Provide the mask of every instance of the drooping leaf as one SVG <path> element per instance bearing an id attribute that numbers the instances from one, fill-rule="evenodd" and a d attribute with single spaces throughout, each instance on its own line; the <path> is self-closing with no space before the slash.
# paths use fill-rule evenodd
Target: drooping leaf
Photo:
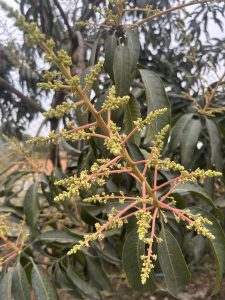
<path id="1" fill-rule="evenodd" d="M 143 241 L 139 240 L 137 232 L 137 228 L 135 228 L 129 232 L 124 243 L 123 250 L 122 258 L 123 266 L 125 272 L 129 283 L 134 289 L 140 292 L 150 291 L 152 292 L 156 289 L 156 285 L 153 274 L 150 276 L 145 285 L 142 285 L 140 277 L 141 273 L 142 264 L 141 257 L 143 255 L 145 255 L 145 245 Z"/>
<path id="2" fill-rule="evenodd" d="M 141 69 L 140 72 L 144 86 L 145 90 L 147 107 L 147 111 L 148 113 L 162 108 L 167 108 L 168 110 L 165 114 L 161 116 L 151 123 L 148 127 L 145 140 L 146 143 L 151 142 L 154 136 L 164 127 L 168 124 L 170 124 L 170 107 L 168 98 L 166 94 L 164 85 L 162 81 L 158 75 L 153 72 L 149 70 L 143 69 Z"/>
<path id="3" fill-rule="evenodd" d="M 221 219 L 225 218 L 224 217 L 223 214 L 220 209 L 218 209 L 211 198 L 205 190 L 200 185 L 192 183 L 187 183 L 179 185 L 173 192 L 174 194 L 176 193 L 182 195 L 189 194 L 187 193 L 192 193 L 197 196 L 199 197 L 213 208 Z"/>
<path id="4" fill-rule="evenodd" d="M 39 266 L 33 264 L 32 275 L 32 286 L 34 289 L 35 295 L 37 300 L 58 300 L 58 298 L 56 290 L 47 272 Z"/>
<path id="5" fill-rule="evenodd" d="M 220 134 L 216 124 L 215 123 L 215 122 L 210 119 L 206 118 L 206 127 L 208 132 L 210 145 L 211 159 L 211 163 L 214 167 L 215 165 L 216 170 L 221 171 L 222 169 L 222 162 L 221 143 Z"/>
<path id="6" fill-rule="evenodd" d="M 129 50 L 130 58 L 130 64 L 132 76 L 132 78 L 134 77 L 137 69 L 137 63 L 139 58 L 140 52 L 140 42 L 138 32 L 136 29 L 131 29 L 126 32 L 127 37 L 127 42 Z"/>
<path id="7" fill-rule="evenodd" d="M 140 105 L 138 101 L 132 96 L 131 96 L 129 101 L 125 107 L 125 114 L 124 118 L 125 126 L 125 133 L 127 134 L 131 132 L 134 127 L 135 127 L 133 122 L 139 117 L 141 116 L 140 109 Z M 140 133 L 138 132 L 139 133 L 134 134 L 132 138 L 131 139 L 135 144 L 139 145 L 140 143 Z"/>
<path id="8" fill-rule="evenodd" d="M 48 232 L 44 232 L 39 235 L 39 239 L 45 242 L 52 243 L 61 243 L 63 244 L 74 243 L 80 240 L 78 238 L 76 239 L 71 235 L 64 231 L 46 231 Z"/>
<path id="9" fill-rule="evenodd" d="M 12 300 L 11 285 L 12 287 L 12 272 L 7 272 L 3 277 L 1 280 L 0 285 L 0 300 Z"/>
<path id="10" fill-rule="evenodd" d="M 36 234 L 37 234 L 37 229 L 36 224 L 40 212 L 38 198 L 38 183 L 36 182 L 32 184 L 27 191 L 24 201 L 24 211 L 27 223 L 30 227 L 33 233 Z"/>
<path id="11" fill-rule="evenodd" d="M 131 83 L 131 73 L 129 47 L 125 44 L 120 44 L 116 46 L 113 64 L 113 70 L 115 83 L 116 91 L 117 96 L 124 96 L 129 94 L 130 87 Z"/>
<path id="12" fill-rule="evenodd" d="M 67 275 L 71 282 L 78 290 L 78 291 L 82 292 L 85 296 L 89 297 L 94 300 L 100 300 L 100 297 L 98 293 L 95 289 L 95 288 L 91 286 L 88 282 L 84 281 L 72 267 L 68 267 L 70 268 L 67 271 Z"/>
<path id="13" fill-rule="evenodd" d="M 117 39 L 114 31 L 114 33 L 111 34 L 106 38 L 104 46 L 105 52 L 105 58 L 104 67 L 106 71 L 109 75 L 112 81 L 114 81 L 114 77 L 113 66 L 115 51 L 117 44 Z"/>
<path id="14" fill-rule="evenodd" d="M 12 290 L 14 297 L 14 299 L 27 300 L 31 300 L 31 293 L 30 288 L 26 274 L 24 269 L 20 263 L 19 261 L 18 263 L 14 270 L 13 269 L 12 282 Z"/>
<path id="15" fill-rule="evenodd" d="M 177 241 L 171 233 L 162 226 L 162 229 L 160 233 L 160 237 L 164 240 L 158 244 L 158 253 L 160 265 L 162 269 L 164 276 L 166 286 L 170 294 L 176 297 L 179 291 L 186 285 L 190 282 L 190 273 L 187 266 L 185 261 L 181 250 Z"/>
<path id="16" fill-rule="evenodd" d="M 89 275 L 91 280 L 99 287 L 103 290 L 112 291 L 112 287 L 110 281 L 102 267 L 100 263 L 100 261 L 95 258 L 86 256 L 87 267 L 87 271 Z"/>
<path id="17" fill-rule="evenodd" d="M 213 293 L 217 293 L 219 291 L 221 284 L 222 277 L 225 272 L 225 254 L 224 256 L 225 250 L 225 235 L 224 231 L 214 216 L 205 210 L 203 209 L 197 208 L 192 211 L 195 213 L 199 213 L 213 223 L 211 224 L 213 225 L 205 225 L 215 237 L 215 239 L 213 239 L 209 240 L 210 246 L 211 244 L 212 251 L 214 255 L 216 263 L 216 280 Z"/>
<path id="18" fill-rule="evenodd" d="M 171 134 L 171 138 L 169 144 L 169 148 L 172 153 L 181 143 L 181 139 L 182 139 L 183 132 L 186 126 L 189 122 L 191 118 L 192 118 L 194 114 L 193 113 L 190 113 L 182 115 L 179 119 L 175 124 L 172 129 Z"/>
<path id="19" fill-rule="evenodd" d="M 201 127 L 202 128 L 200 119 L 195 119 L 191 118 L 185 129 L 183 132 L 181 143 L 181 159 L 182 165 L 186 168 L 190 168 L 191 162 L 193 161 L 193 157 L 194 153 L 197 148 L 197 145 L 201 131 Z"/>

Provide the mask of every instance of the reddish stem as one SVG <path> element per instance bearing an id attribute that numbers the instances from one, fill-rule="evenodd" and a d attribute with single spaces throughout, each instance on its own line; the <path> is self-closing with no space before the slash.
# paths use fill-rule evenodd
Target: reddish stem
<path id="1" fill-rule="evenodd" d="M 79 127 L 77 127 L 71 130 L 74 132 L 84 129 L 90 128 L 91 127 L 97 125 L 97 122 L 92 122 L 94 123 L 90 123 Z"/>
<path id="2" fill-rule="evenodd" d="M 160 199 L 160 202 L 164 202 L 162 201 L 166 200 L 167 197 L 176 189 L 179 184 L 175 184 L 164 196 Z"/>
<path id="3" fill-rule="evenodd" d="M 156 219 L 158 211 L 158 207 L 157 209 L 156 207 L 152 218 L 152 225 L 151 234 L 150 238 L 152 241 L 149 245 L 148 254 L 148 259 L 150 259 L 152 253 L 152 249 L 153 241 L 155 235 L 155 229 Z"/>

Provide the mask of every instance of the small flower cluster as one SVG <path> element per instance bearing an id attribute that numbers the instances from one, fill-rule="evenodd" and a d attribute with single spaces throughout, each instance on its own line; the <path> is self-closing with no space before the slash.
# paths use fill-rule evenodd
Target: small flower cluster
<path id="1" fill-rule="evenodd" d="M 146 284 L 147 280 L 150 276 L 151 272 L 154 267 L 154 263 L 153 265 L 152 260 L 156 261 L 157 259 L 157 255 L 153 254 L 150 259 L 148 256 L 142 255 L 141 258 L 142 262 L 141 277 L 141 281 L 143 285 Z"/>
<path id="2" fill-rule="evenodd" d="M 138 131 L 141 131 L 144 126 L 148 125 L 158 117 L 164 114 L 167 110 L 167 108 L 162 108 L 164 109 L 159 109 L 149 113 L 145 119 L 143 120 L 142 118 L 138 118 L 137 120 L 133 122 Z"/>
<path id="3" fill-rule="evenodd" d="M 116 156 L 121 154 L 122 149 L 121 142 L 121 136 L 119 132 L 120 130 L 120 128 L 116 126 L 116 125 L 112 120 L 110 123 L 110 129 L 113 135 L 105 139 L 104 144 L 109 151 Z"/>
<path id="4" fill-rule="evenodd" d="M 150 227 L 151 227 L 151 223 L 152 217 L 151 212 L 147 211 L 139 210 L 136 215 L 138 228 L 137 232 L 138 232 L 139 239 L 145 242 L 146 243 L 148 243 L 153 242 L 148 238 L 146 238 L 146 236 L 148 232 Z"/>
<path id="5" fill-rule="evenodd" d="M 103 102 L 102 109 L 104 110 L 108 110 L 112 111 L 117 109 L 123 106 L 128 102 L 130 98 L 129 96 L 117 97 L 116 96 L 116 91 L 115 86 L 112 86 L 107 97 L 106 98 L 104 104 Z"/>
<path id="6" fill-rule="evenodd" d="M 68 102 L 66 101 L 61 104 L 56 106 L 57 107 L 50 110 L 47 112 L 43 113 L 44 116 L 48 118 L 61 118 L 66 115 L 70 113 L 72 109 L 76 109 L 82 103 L 78 102 L 74 103 L 75 102 Z"/>
<path id="7" fill-rule="evenodd" d="M 85 81 L 86 85 L 85 84 L 84 90 L 86 91 L 92 87 L 94 82 L 96 81 L 103 67 L 104 63 L 104 62 L 105 61 L 101 60 L 93 67 L 92 68 L 90 72 L 90 74 L 89 74 L 85 77 Z"/>

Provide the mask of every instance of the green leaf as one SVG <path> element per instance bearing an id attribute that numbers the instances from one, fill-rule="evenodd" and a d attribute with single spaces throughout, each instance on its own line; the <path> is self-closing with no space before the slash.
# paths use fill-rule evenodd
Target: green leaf
<path id="1" fill-rule="evenodd" d="M 76 240 L 71 234 L 70 236 L 67 232 L 61 231 L 48 231 L 40 234 L 38 238 L 43 241 L 45 242 L 56 243 L 68 244 L 69 243 L 74 243 L 80 240 L 77 238 Z"/>
<path id="2" fill-rule="evenodd" d="M 189 113 L 180 117 L 173 127 L 172 130 L 171 135 L 171 139 L 169 143 L 169 148 L 171 153 L 172 152 L 181 144 L 181 140 L 182 138 L 183 132 L 186 126 L 192 118 L 194 114 L 193 113 Z"/>
<path id="3" fill-rule="evenodd" d="M 99 289 L 99 286 L 102 290 L 111 291 L 112 291 L 112 287 L 110 281 L 102 267 L 99 260 L 95 258 L 86 256 L 87 267 L 87 271 L 89 275 L 91 280 L 96 284 Z"/>
<path id="4" fill-rule="evenodd" d="M 162 226 L 162 229 L 160 233 L 160 237 L 164 240 L 158 244 L 158 253 L 160 265 L 162 269 L 164 276 L 166 286 L 170 294 L 176 297 L 179 291 L 186 285 L 190 282 L 190 273 L 187 266 L 185 261 L 181 250 L 177 241 L 171 233 Z"/>
<path id="5" fill-rule="evenodd" d="M 115 53 L 113 64 L 113 70 L 115 82 L 116 92 L 117 96 L 124 96 L 129 94 L 130 87 L 131 83 L 131 75 L 130 58 L 129 49 L 127 45 L 123 44 L 119 44 L 116 48 Z"/>
<path id="6" fill-rule="evenodd" d="M 127 37 L 127 42 L 129 50 L 130 58 L 130 64 L 132 76 L 132 78 L 134 77 L 137 69 L 137 65 L 140 53 L 140 42 L 138 32 L 136 29 L 131 29 L 126 32 Z"/>
<path id="7" fill-rule="evenodd" d="M 140 256 L 145 255 L 145 245 L 143 241 L 139 240 L 137 232 L 137 228 L 135 227 L 134 229 L 129 232 L 124 243 L 123 250 L 122 258 L 123 266 L 125 272 L 129 283 L 131 287 L 140 292 L 150 291 L 153 292 L 156 288 L 156 284 L 153 275 L 150 276 L 145 285 L 142 285 L 140 277 L 141 273 L 142 263 Z"/>
<path id="8" fill-rule="evenodd" d="M 222 277 L 225 272 L 225 236 L 224 231 L 215 217 L 205 210 L 203 209 L 198 208 L 193 210 L 194 213 L 199 213 L 213 223 L 211 224 L 213 225 L 205 225 L 210 231 L 214 236 L 216 238 L 209 240 L 209 242 L 211 247 L 215 258 L 216 264 L 216 280 L 214 288 L 214 294 L 218 292 L 220 288 Z"/>
<path id="9" fill-rule="evenodd" d="M 106 38 L 104 46 L 105 50 L 105 59 L 104 66 L 105 70 L 109 75 L 112 81 L 114 81 L 114 77 L 113 66 L 115 51 L 117 44 L 117 39 L 114 31 L 114 33 L 111 34 Z"/>
<path id="10" fill-rule="evenodd" d="M 34 289 L 35 295 L 37 300 L 58 300 L 58 298 L 56 290 L 54 286 L 49 277 L 48 273 L 39 266 L 33 264 L 32 275 L 32 286 Z"/>
<path id="11" fill-rule="evenodd" d="M 71 282 L 75 287 L 76 288 L 86 296 L 89 297 L 94 300 L 100 300 L 100 297 L 96 290 L 87 282 L 82 279 L 75 271 L 71 266 L 70 266 L 68 270 L 67 271 L 67 275 Z"/>
<path id="12" fill-rule="evenodd" d="M 193 161 L 193 157 L 194 153 L 197 148 L 197 143 L 199 139 L 200 133 L 202 128 L 200 119 L 190 119 L 189 123 L 188 123 L 183 132 L 183 134 L 181 142 L 181 159 L 182 165 L 186 168 L 190 168 L 191 162 Z"/>
<path id="13" fill-rule="evenodd" d="M 220 209 L 218 209 L 211 198 L 205 190 L 200 185 L 192 183 L 186 183 L 180 185 L 174 190 L 173 194 L 177 194 L 184 195 L 189 193 L 193 193 L 195 195 L 199 197 L 212 207 L 216 212 L 221 219 L 223 220 L 224 218 L 223 214 Z"/>
<path id="14" fill-rule="evenodd" d="M 12 272 L 5 273 L 0 283 L 0 300 L 12 300 L 11 288 L 12 284 Z"/>
<path id="15" fill-rule="evenodd" d="M 22 266 L 19 262 L 13 271 L 12 280 L 12 291 L 15 299 L 26 300 L 30 300 L 31 298 L 31 293 L 30 288 L 26 274 Z"/>
<path id="16" fill-rule="evenodd" d="M 37 230 L 36 223 L 37 222 L 40 211 L 39 209 L 38 194 L 38 183 L 36 182 L 30 186 L 25 196 L 24 203 L 24 212 L 28 226 L 30 226 L 31 230 L 35 235 L 37 234 Z"/>
<path id="17" fill-rule="evenodd" d="M 125 132 L 126 134 L 130 133 L 133 129 L 135 127 L 133 122 L 139 117 L 141 116 L 140 109 L 140 105 L 136 98 L 131 95 L 130 99 L 126 106 L 125 107 L 125 114 L 124 118 L 125 124 Z M 131 139 L 131 141 L 138 145 L 140 144 L 140 134 L 138 131 Z"/>
<path id="18" fill-rule="evenodd" d="M 206 127 L 208 132 L 210 144 L 211 156 L 211 163 L 214 167 L 215 165 L 216 170 L 221 171 L 222 169 L 222 162 L 221 143 L 220 134 L 216 124 L 215 123 L 215 122 L 207 118 L 206 119 Z"/>
<path id="19" fill-rule="evenodd" d="M 158 75 L 153 72 L 149 70 L 143 69 L 141 69 L 140 72 L 145 89 L 147 108 L 147 113 L 157 110 L 157 109 L 166 108 L 168 109 L 167 113 L 158 118 L 154 121 L 148 127 L 147 133 L 146 134 L 145 143 L 151 142 L 155 135 L 164 127 L 168 124 L 170 123 L 170 107 L 168 98 L 166 94 L 164 85 L 162 81 Z"/>

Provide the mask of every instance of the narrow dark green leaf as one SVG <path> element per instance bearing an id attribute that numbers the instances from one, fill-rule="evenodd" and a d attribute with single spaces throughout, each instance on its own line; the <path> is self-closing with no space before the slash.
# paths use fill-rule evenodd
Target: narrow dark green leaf
<path id="1" fill-rule="evenodd" d="M 19 262 L 13 271 L 12 280 L 12 291 L 15 299 L 26 300 L 30 300 L 31 298 L 31 293 L 30 288 L 26 274 L 21 264 Z"/>
<path id="2" fill-rule="evenodd" d="M 25 196 L 24 203 L 24 211 L 27 223 L 31 228 L 32 232 L 36 234 L 37 232 L 36 223 L 38 219 L 39 213 L 40 213 L 38 199 L 38 183 L 36 182 L 30 186 Z"/>
<path id="3" fill-rule="evenodd" d="M 213 292 L 216 293 L 219 291 L 221 284 L 222 277 L 225 272 L 225 235 L 224 231 L 215 217 L 205 210 L 198 208 L 193 210 L 193 212 L 198 213 L 199 213 L 204 217 L 205 217 L 212 222 L 212 225 L 205 225 L 215 237 L 215 239 L 213 239 L 209 240 L 215 259 L 216 263 L 216 280 L 214 290 Z"/>
<path id="4" fill-rule="evenodd" d="M 200 119 L 190 119 L 189 123 L 188 123 L 183 132 L 183 134 L 181 142 L 181 159 L 182 165 L 186 168 L 190 168 L 191 162 L 193 161 L 193 157 L 194 153 L 197 148 L 197 144 L 199 139 L 200 133 L 202 128 Z"/>
<path id="5" fill-rule="evenodd" d="M 87 282 L 82 279 L 75 271 L 72 267 L 68 267 L 70 268 L 67 271 L 67 275 L 68 277 L 76 288 L 86 296 L 87 296 L 94 300 L 100 300 L 100 297 L 96 290 Z"/>
<path id="6" fill-rule="evenodd" d="M 77 238 L 76 240 L 71 234 L 70 236 L 67 232 L 61 231 L 46 231 L 48 232 L 44 232 L 39 235 L 39 239 L 45 242 L 55 243 L 53 242 L 65 244 L 71 243 L 74 243 L 80 240 Z"/>
<path id="7" fill-rule="evenodd" d="M 211 163 L 214 167 L 215 165 L 216 170 L 221 171 L 222 169 L 222 162 L 221 143 L 220 134 L 216 124 L 215 123 L 215 122 L 210 119 L 206 118 L 206 127 L 208 132 L 210 144 L 211 156 Z"/>
<path id="8" fill-rule="evenodd" d="M 91 280 L 96 284 L 99 289 L 99 287 L 103 290 L 112 291 L 112 287 L 110 281 L 102 267 L 100 262 L 98 259 L 91 257 L 86 256 L 87 267 L 87 271 L 89 275 Z"/>
<path id="9" fill-rule="evenodd" d="M 124 118 L 125 124 L 125 133 L 127 134 L 131 132 L 134 127 L 135 127 L 133 122 L 139 117 L 141 116 L 140 109 L 140 105 L 138 101 L 132 95 L 127 105 L 125 107 L 125 114 Z M 131 140 L 132 141 L 136 144 L 139 145 L 140 143 L 140 134 L 139 132 L 133 136 Z"/>
<path id="10" fill-rule="evenodd" d="M 184 195 L 189 193 L 193 193 L 195 195 L 199 197 L 212 207 L 216 212 L 221 219 L 225 218 L 224 217 L 223 214 L 221 210 L 217 208 L 213 201 L 206 191 L 200 185 L 192 183 L 186 183 L 179 186 L 175 189 L 173 193 L 176 194 Z"/>
<path id="11" fill-rule="evenodd" d="M 177 241 L 171 233 L 162 226 L 162 229 L 160 233 L 160 236 L 164 241 L 158 244 L 158 252 L 160 265 L 162 269 L 164 276 L 166 286 L 170 294 L 176 297 L 179 291 L 186 285 L 190 282 L 190 273 L 187 266 L 185 261 L 181 250 Z"/>
<path id="12" fill-rule="evenodd" d="M 138 32 L 136 29 L 131 29 L 127 31 L 127 42 L 129 50 L 130 56 L 130 62 L 132 77 L 133 78 L 135 74 L 137 69 L 137 65 L 140 53 L 140 42 Z"/>
<path id="13" fill-rule="evenodd" d="M 12 272 L 9 272 L 5 274 L 0 283 L 0 300 L 12 300 L 11 288 L 12 284 Z"/>
<path id="14" fill-rule="evenodd" d="M 156 285 L 153 274 L 150 276 L 145 285 L 142 285 L 140 277 L 141 273 L 142 264 L 141 257 L 143 255 L 145 255 L 145 246 L 144 242 L 139 240 L 137 232 L 137 228 L 135 227 L 134 229 L 129 232 L 124 243 L 123 250 L 122 258 L 123 266 L 125 272 L 129 283 L 134 289 L 140 292 L 150 291 L 152 292 L 156 289 Z"/>
<path id="15" fill-rule="evenodd" d="M 180 117 L 173 127 L 171 133 L 171 138 L 169 144 L 169 148 L 172 153 L 181 143 L 183 132 L 185 128 L 189 122 L 192 118 L 194 114 L 192 113 L 187 113 L 189 114 L 184 114 L 184 115 Z"/>
<path id="16" fill-rule="evenodd" d="M 114 77 L 113 66 L 115 51 L 117 44 L 117 39 L 114 31 L 114 33 L 111 34 L 106 38 L 104 46 L 105 50 L 105 58 L 104 67 L 106 71 L 109 75 L 112 81 L 113 80 L 114 82 Z"/>
<path id="17" fill-rule="evenodd" d="M 170 123 L 170 107 L 168 98 L 166 94 L 164 85 L 162 81 L 158 75 L 153 72 L 149 70 L 143 69 L 141 69 L 140 72 L 145 89 L 147 108 L 147 112 L 151 112 L 162 108 L 166 108 L 169 110 L 164 115 L 159 118 L 158 118 L 148 126 L 148 129 L 146 135 L 145 141 L 146 143 L 151 142 L 154 136 L 164 127 L 168 124 Z"/>
<path id="18" fill-rule="evenodd" d="M 48 273 L 39 266 L 33 264 L 32 275 L 32 286 L 34 289 L 35 295 L 37 300 L 58 300 L 58 298 L 56 290 L 54 286 L 49 277 Z"/>
<path id="19" fill-rule="evenodd" d="M 124 44 L 121 44 L 117 46 L 116 47 L 113 64 L 113 70 L 115 82 L 116 92 L 117 96 L 124 96 L 129 94 L 130 87 L 131 83 L 131 76 L 130 57 L 129 50 L 128 46 Z"/>

